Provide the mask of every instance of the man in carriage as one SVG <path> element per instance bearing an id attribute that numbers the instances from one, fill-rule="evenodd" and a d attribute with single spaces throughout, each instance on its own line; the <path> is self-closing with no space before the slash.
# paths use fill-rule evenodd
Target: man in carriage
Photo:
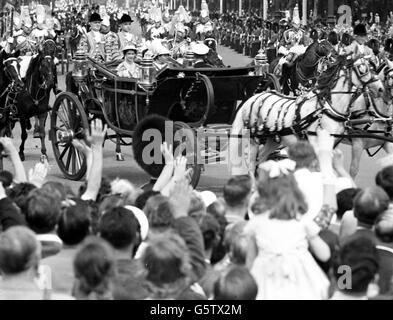
<path id="1" fill-rule="evenodd" d="M 104 40 L 105 58 L 106 63 L 110 63 L 122 59 L 123 55 L 120 50 L 120 46 L 119 39 L 117 35 L 117 34 L 110 30 L 110 23 L 109 16 L 105 16 L 103 19 L 101 27 L 101 32 L 104 36 Z"/>
<path id="2" fill-rule="evenodd" d="M 209 47 L 202 43 L 196 43 L 192 46 L 192 50 L 194 54 L 195 60 L 193 66 L 193 68 L 210 68 L 213 66 L 206 61 L 209 51 Z"/>
<path id="3" fill-rule="evenodd" d="M 91 30 L 87 33 L 84 32 L 82 36 L 78 45 L 77 51 L 85 53 L 89 57 L 93 59 L 98 62 L 103 63 L 105 60 L 105 56 L 104 35 L 100 32 L 101 28 L 102 18 L 98 13 L 92 13 L 89 19 L 90 26 Z"/>
<path id="4" fill-rule="evenodd" d="M 188 50 L 190 45 L 186 38 L 186 27 L 181 23 L 177 23 L 175 26 L 175 35 L 171 52 L 172 52 L 172 57 L 177 60 L 183 58 Z"/>

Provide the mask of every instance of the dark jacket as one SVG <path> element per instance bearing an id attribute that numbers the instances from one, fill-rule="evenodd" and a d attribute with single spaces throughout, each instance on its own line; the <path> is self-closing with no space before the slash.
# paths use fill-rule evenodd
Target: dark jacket
<path id="1" fill-rule="evenodd" d="M 26 225 L 26 223 L 25 219 L 20 210 L 14 202 L 7 197 L 0 200 L 0 226 L 2 231 L 4 231 L 10 227 L 20 225 Z"/>

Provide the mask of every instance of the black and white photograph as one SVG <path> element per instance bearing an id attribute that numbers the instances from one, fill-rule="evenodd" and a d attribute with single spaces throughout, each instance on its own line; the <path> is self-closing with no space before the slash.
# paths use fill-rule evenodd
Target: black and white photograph
<path id="1" fill-rule="evenodd" d="M 202 318 L 251 319 L 251 301 L 326 300 L 393 300 L 393 0 L 0 0 L 0 300 L 138 300 L 128 305 L 142 319 Z"/>

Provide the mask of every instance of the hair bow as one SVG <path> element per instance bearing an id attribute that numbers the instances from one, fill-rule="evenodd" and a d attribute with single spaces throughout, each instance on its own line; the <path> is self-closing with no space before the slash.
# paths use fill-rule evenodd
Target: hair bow
<path id="1" fill-rule="evenodd" d="M 292 171 L 294 171 L 296 167 L 296 162 L 293 162 L 295 161 L 288 159 L 284 159 L 286 160 L 276 161 L 270 160 L 259 165 L 259 169 L 262 169 L 268 172 L 269 172 L 269 177 L 272 178 L 276 178 L 280 176 L 281 175 L 286 175 Z"/>

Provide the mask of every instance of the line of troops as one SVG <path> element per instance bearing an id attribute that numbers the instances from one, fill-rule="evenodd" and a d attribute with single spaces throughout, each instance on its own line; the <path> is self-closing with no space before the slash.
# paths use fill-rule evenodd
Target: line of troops
<path id="1" fill-rule="evenodd" d="M 350 46 L 357 35 L 355 33 L 355 28 L 345 26 L 341 27 L 330 24 L 320 22 L 303 27 L 300 26 L 300 21 L 288 21 L 287 19 L 263 21 L 258 15 L 251 15 L 244 17 L 239 17 L 236 13 L 224 14 L 218 25 L 220 44 L 231 48 L 239 53 L 254 58 L 262 48 L 266 51 L 269 64 L 278 55 L 282 54 L 286 55 L 292 47 L 302 44 L 306 47 L 316 40 L 328 40 L 334 45 L 336 50 Z M 367 33 L 368 45 L 372 50 L 378 61 L 386 54 L 391 57 L 392 51 L 393 25 L 393 13 L 391 13 L 392 19 L 387 21 L 386 25 L 380 26 L 378 13 L 365 23 L 355 22 L 356 26 L 364 26 L 366 31 L 361 27 L 361 33 Z M 358 27 L 357 33 L 360 32 Z"/>

